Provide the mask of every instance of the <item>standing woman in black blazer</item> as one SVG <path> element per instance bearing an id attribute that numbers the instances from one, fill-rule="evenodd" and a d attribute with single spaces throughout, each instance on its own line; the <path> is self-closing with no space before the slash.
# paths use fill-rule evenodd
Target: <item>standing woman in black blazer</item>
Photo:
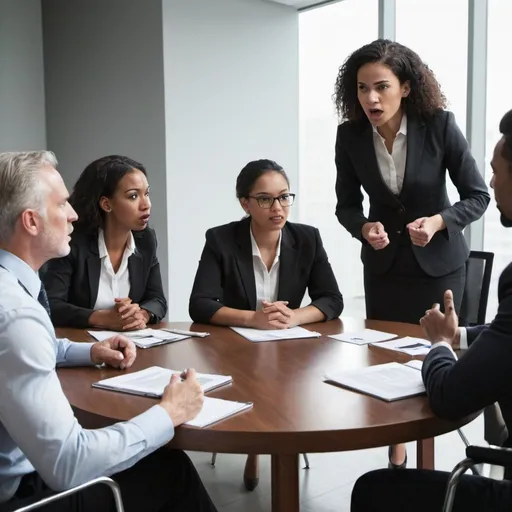
<path id="1" fill-rule="evenodd" d="M 336 214 L 340 223 L 356 238 L 361 241 L 367 318 L 372 319 L 417 323 L 433 303 L 442 303 L 445 289 L 453 290 L 456 309 L 460 307 L 465 280 L 465 264 L 469 255 L 469 249 L 462 232 L 465 227 L 482 216 L 490 200 L 487 188 L 452 113 L 444 110 L 447 103 L 434 74 L 415 52 L 396 42 L 377 40 L 355 51 L 340 68 L 336 83 L 334 98 L 339 116 L 344 122 L 338 127 L 335 158 L 337 170 L 336 192 L 337 200 Z M 452 205 L 448 198 L 446 186 L 446 170 L 459 193 L 460 200 Z M 361 185 L 369 196 L 370 207 L 368 217 L 363 212 Z M 399 467 L 405 456 L 405 450 L 401 450 L 402 455 L 391 459 Z"/>
<path id="2" fill-rule="evenodd" d="M 318 229 L 307 225 L 287 222 L 295 194 L 290 193 L 288 177 L 282 167 L 270 160 L 259 160 L 248 163 L 239 174 L 236 184 L 236 193 L 242 207 L 248 216 L 242 220 L 210 229 L 206 233 L 206 242 L 197 271 L 189 304 L 189 312 L 192 319 L 197 322 L 234 326 L 243 326 L 261 329 L 284 329 L 293 326 L 337 318 L 343 310 L 343 300 L 323 246 Z M 311 299 L 310 305 L 301 308 L 301 303 L 307 289 Z"/>
<path id="3" fill-rule="evenodd" d="M 48 296 L 53 324 L 57 326 L 84 328 L 89 326 L 119 331 L 145 328 L 147 324 L 160 321 L 167 313 L 167 303 L 163 293 L 159 264 L 156 254 L 157 244 L 155 232 L 147 227 L 151 209 L 146 171 L 143 165 L 126 157 L 114 155 L 98 159 L 87 166 L 76 183 L 69 201 L 79 216 L 70 241 L 71 252 L 67 257 L 50 261 L 43 274 L 43 280 Z"/>

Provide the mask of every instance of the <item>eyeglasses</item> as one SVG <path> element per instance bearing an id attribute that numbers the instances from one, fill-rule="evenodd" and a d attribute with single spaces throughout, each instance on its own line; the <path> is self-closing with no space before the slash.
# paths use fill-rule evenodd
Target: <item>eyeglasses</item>
<path id="1" fill-rule="evenodd" d="M 294 203 L 295 195 L 296 194 L 290 193 L 288 194 L 283 194 L 277 197 L 261 196 L 248 196 L 248 198 L 252 198 L 257 200 L 259 207 L 266 209 L 271 209 L 277 199 L 282 207 L 289 207 Z"/>

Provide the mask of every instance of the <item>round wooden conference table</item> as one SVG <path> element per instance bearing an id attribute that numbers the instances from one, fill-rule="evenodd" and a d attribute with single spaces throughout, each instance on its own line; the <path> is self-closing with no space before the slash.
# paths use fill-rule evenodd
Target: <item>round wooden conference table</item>
<path id="1" fill-rule="evenodd" d="M 434 468 L 434 437 L 455 430 L 472 420 L 474 415 L 457 422 L 441 420 L 433 415 L 425 396 L 410 398 L 390 403 L 325 383 L 322 377 L 327 370 L 357 368 L 393 361 L 406 362 L 409 356 L 374 347 L 359 346 L 334 340 L 325 335 L 370 328 L 405 336 L 422 337 L 420 326 L 388 322 L 345 319 L 305 326 L 322 334 L 320 338 L 258 343 L 251 343 L 228 328 L 186 323 L 165 324 L 177 328 L 211 332 L 210 336 L 203 338 L 194 337 L 175 343 L 138 351 L 136 360 L 130 372 L 156 365 L 178 370 L 191 366 L 201 373 L 232 375 L 233 383 L 211 392 L 207 396 L 255 403 L 251 409 L 204 429 L 182 426 L 177 429 L 169 447 L 178 449 L 207 452 L 271 455 L 272 512 L 299 512 L 299 454 L 304 453 L 350 451 L 417 440 L 417 467 Z M 119 370 L 108 368 L 59 368 L 58 373 L 64 391 L 82 425 L 87 428 L 96 428 L 131 418 L 157 403 L 152 399 L 91 388 L 93 382 L 119 374 Z M 92 340 L 85 330 L 57 329 L 57 335 L 77 341 Z"/>

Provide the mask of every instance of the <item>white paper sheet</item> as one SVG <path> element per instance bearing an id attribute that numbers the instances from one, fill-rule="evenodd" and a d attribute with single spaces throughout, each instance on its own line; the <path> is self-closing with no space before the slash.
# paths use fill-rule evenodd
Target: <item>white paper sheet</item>
<path id="1" fill-rule="evenodd" d="M 419 360 L 412 360 L 405 363 L 404 364 L 404 365 L 416 369 L 420 371 L 422 370 L 423 361 Z"/>
<path id="2" fill-rule="evenodd" d="M 328 372 L 325 376 L 325 380 L 336 383 L 351 390 L 359 391 L 365 394 L 387 401 L 393 401 L 419 395 L 424 393 L 425 389 L 420 372 L 413 368 L 394 362 L 390 363 L 377 365 L 349 371 L 338 371 Z"/>
<path id="3" fill-rule="evenodd" d="M 89 334 L 98 341 L 102 341 L 118 334 L 129 338 L 140 348 L 148 348 L 159 345 L 180 341 L 189 337 L 189 335 L 175 334 L 166 330 L 152 329 L 148 328 L 146 329 L 126 332 L 106 331 L 88 331 Z"/>
<path id="4" fill-rule="evenodd" d="M 253 404 L 249 403 L 238 402 L 209 397 L 205 397 L 203 407 L 197 417 L 185 423 L 188 425 L 202 428 L 213 424 L 230 417 L 242 411 L 252 408 Z"/>
<path id="5" fill-rule="evenodd" d="M 393 350 L 415 356 L 420 355 L 424 355 L 428 353 L 431 347 L 430 341 L 421 338 L 405 337 L 395 340 L 372 344 L 372 346 Z"/>
<path id="6" fill-rule="evenodd" d="M 173 370 L 156 366 L 153 366 L 137 372 L 129 373 L 124 373 L 118 376 L 102 380 L 93 384 L 93 387 L 132 394 L 151 397 L 160 397 L 166 385 L 168 384 L 173 373 L 181 374 L 181 371 Z M 219 375 L 197 373 L 197 378 L 204 392 L 210 391 L 224 385 L 232 382 L 232 377 Z"/>
<path id="7" fill-rule="evenodd" d="M 396 337 L 398 335 L 371 329 L 366 329 L 359 331 L 347 332 L 333 335 L 329 335 L 329 337 L 337 340 L 354 344 L 361 345 L 389 340 Z"/>
<path id="8" fill-rule="evenodd" d="M 258 342 L 273 341 L 295 339 L 321 337 L 320 333 L 308 330 L 298 326 L 289 329 L 267 330 L 262 330 L 249 328 L 231 327 L 231 329 L 252 342 Z"/>

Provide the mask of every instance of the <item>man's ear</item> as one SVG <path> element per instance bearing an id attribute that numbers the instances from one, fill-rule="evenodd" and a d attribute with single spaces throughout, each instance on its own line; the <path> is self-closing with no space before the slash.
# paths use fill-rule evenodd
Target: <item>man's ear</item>
<path id="1" fill-rule="evenodd" d="M 23 229 L 29 234 L 34 237 L 39 235 L 43 231 L 44 227 L 44 220 L 40 213 L 32 209 L 26 209 L 21 213 L 19 222 L 20 222 Z"/>

